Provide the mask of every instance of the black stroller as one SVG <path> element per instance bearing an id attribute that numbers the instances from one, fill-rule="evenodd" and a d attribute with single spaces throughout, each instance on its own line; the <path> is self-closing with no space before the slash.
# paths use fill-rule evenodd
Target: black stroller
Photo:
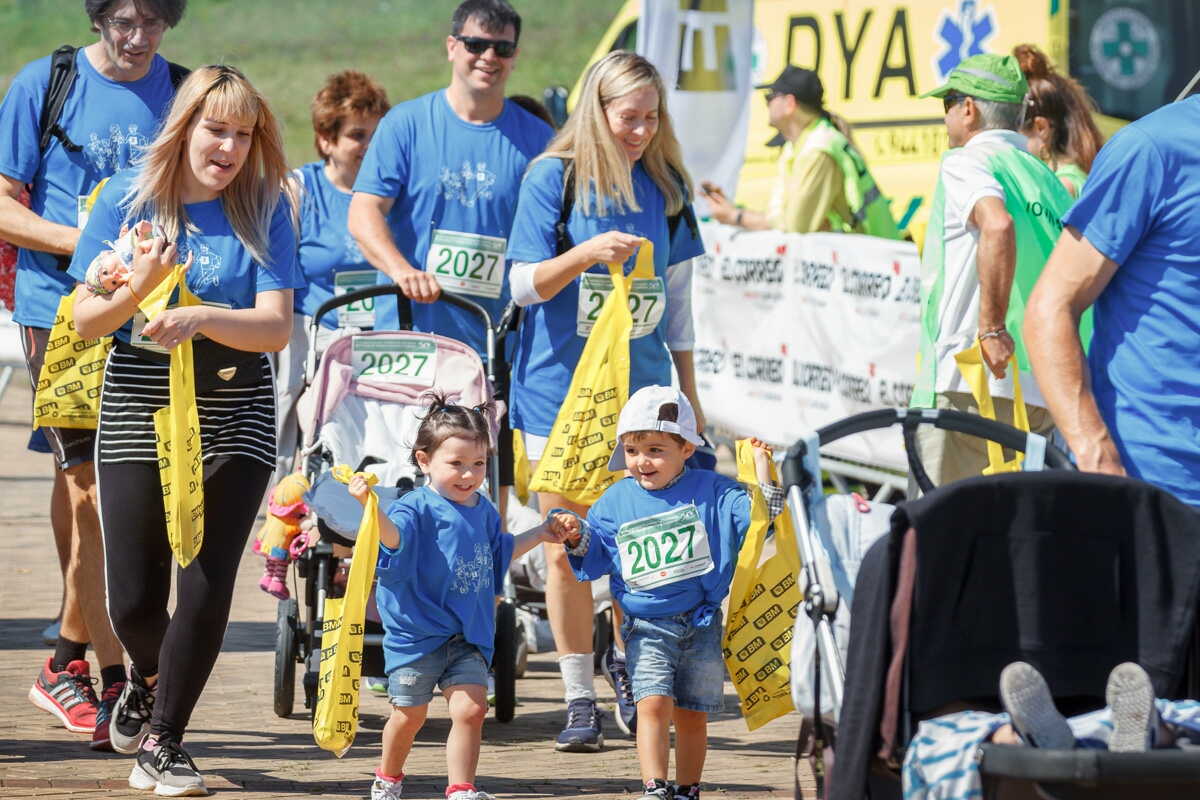
<path id="1" fill-rule="evenodd" d="M 1071 715 L 1103 707 L 1106 678 L 1116 664 L 1134 660 L 1146 668 L 1158 697 L 1200 697 L 1195 611 L 1200 598 L 1200 515 L 1167 493 L 1140 481 L 1077 473 L 1064 454 L 1040 437 L 959 412 L 886 411 L 862 414 L 827 427 L 789 449 L 783 470 L 808 581 L 806 610 L 816 628 L 818 668 L 834 699 L 837 736 L 817 732 L 823 744 L 835 739 L 836 758 L 828 776 L 828 797 L 844 800 L 901 796 L 899 769 L 918 722 L 957 709 L 999 710 L 998 677 L 1007 664 L 1020 660 L 1033 664 L 1046 678 L 1059 709 Z M 815 545 L 811 528 L 815 466 L 812 444 L 896 423 L 904 428 L 911 472 L 927 496 L 900 506 L 892 517 L 891 530 L 866 553 L 857 576 L 846 668 L 843 675 L 830 624 L 839 604 L 823 551 Z M 1130 754 L 1095 750 L 1054 751 L 986 744 L 977 753 L 984 797 L 1195 797 L 1200 795 L 1200 755 L 1185 743 L 1177 748 Z M 1014 473 L 964 480 L 935 491 L 921 466 L 913 431 L 923 423 L 990 439 L 1027 454 L 1027 470 L 1043 461 L 1054 471 Z"/>

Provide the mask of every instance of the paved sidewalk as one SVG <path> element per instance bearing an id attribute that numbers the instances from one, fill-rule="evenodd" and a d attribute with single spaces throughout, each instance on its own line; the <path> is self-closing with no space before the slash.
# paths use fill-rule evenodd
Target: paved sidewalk
<path id="1" fill-rule="evenodd" d="M 49 524 L 48 505 L 52 479 L 51 458 L 26 451 L 31 391 L 20 369 L 0 403 L 0 709 L 0 797 L 109 797 L 136 794 L 126 787 L 132 758 L 89 751 L 86 736 L 66 732 L 54 718 L 30 705 L 25 695 L 51 650 L 42 644 L 40 633 L 58 609 L 61 582 Z M 385 698 L 367 691 L 362 696 L 360 729 L 354 747 L 340 760 L 315 747 L 297 679 L 297 712 L 287 719 L 277 719 L 272 710 L 276 602 L 256 588 L 263 562 L 248 553 L 244 560 L 224 649 L 194 716 L 186 744 L 214 794 L 223 798 L 290 798 L 325 794 L 349 797 L 367 796 L 388 708 Z M 520 704 L 512 723 L 485 722 L 478 787 L 501 796 L 622 798 L 640 794 L 635 744 L 609 722 L 605 749 L 597 755 L 557 754 L 551 745 L 566 717 L 554 655 L 532 655 L 526 676 L 516 685 Z M 726 681 L 726 712 L 712 716 L 704 788 L 706 797 L 737 798 L 783 797 L 792 795 L 792 753 L 800 717 L 794 713 L 750 734 L 737 710 L 736 695 Z M 407 798 L 442 798 L 444 787 L 444 743 L 449 723 L 443 702 L 437 697 L 410 758 L 404 792 Z M 597 676 L 601 700 L 612 708 L 612 690 Z M 813 783 L 805 765 L 802 780 L 810 797 Z"/>

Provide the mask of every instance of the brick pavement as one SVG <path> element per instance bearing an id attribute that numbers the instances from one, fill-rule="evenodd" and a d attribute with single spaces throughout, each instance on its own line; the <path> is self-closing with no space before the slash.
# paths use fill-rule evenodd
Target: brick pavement
<path id="1" fill-rule="evenodd" d="M 0 797 L 110 797 L 134 794 L 126 784 L 131 758 L 89 751 L 86 736 L 69 733 L 25 699 L 28 689 L 51 650 L 40 642 L 40 632 L 57 611 L 61 582 L 49 526 L 48 501 L 52 480 L 51 458 L 26 451 L 30 390 L 21 370 L 0 403 L 0 709 Z M 186 744 L 215 794 L 223 798 L 290 798 L 316 795 L 365 796 L 379 753 L 381 732 L 388 710 L 386 699 L 367 691 L 362 697 L 360 730 L 354 747 L 340 760 L 314 746 L 298 683 L 297 713 L 283 720 L 272 712 L 272 693 L 275 602 L 256 587 L 262 561 L 250 555 L 244 560 L 224 649 L 196 712 Z M 512 723 L 485 722 L 478 786 L 501 796 L 621 798 L 639 794 L 636 746 L 609 722 L 605 749 L 598 755 L 558 754 L 550 746 L 564 719 L 560 682 L 552 655 L 531 655 L 529 669 L 516 688 L 521 704 Z M 737 711 L 736 695 L 726 682 L 726 712 L 712 716 L 704 786 L 706 797 L 757 798 L 791 795 L 794 739 L 800 718 L 794 713 L 750 734 Z M 449 722 L 443 703 L 436 697 L 409 761 L 405 797 L 441 798 L 444 787 L 444 742 Z M 611 706 L 612 694 L 602 679 L 596 678 L 602 700 Z M 804 784 L 811 789 L 811 778 L 804 766 Z"/>

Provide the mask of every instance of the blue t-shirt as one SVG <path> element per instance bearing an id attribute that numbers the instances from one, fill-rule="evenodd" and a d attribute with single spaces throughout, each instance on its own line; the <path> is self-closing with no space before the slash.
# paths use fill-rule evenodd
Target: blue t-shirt
<path id="1" fill-rule="evenodd" d="M 184 234 L 179 242 L 179 262 L 184 264 L 189 252 L 194 254 L 193 264 L 186 274 L 187 287 L 202 301 L 242 309 L 254 307 L 256 293 L 265 291 L 302 288 L 304 282 L 296 261 L 295 238 L 288 204 L 281 198 L 270 227 L 272 265 L 265 266 L 255 261 L 236 236 L 224 212 L 221 199 L 184 205 L 189 221 L 200 230 Z M 106 184 L 99 195 L 80 238 L 68 273 L 73 280 L 82 282 L 89 264 L 100 251 L 108 249 L 103 240 L 114 238 L 123 224 L 139 222 L 128 215 L 127 198 L 131 183 L 140 171 L 136 168 L 124 171 Z M 122 341 L 129 342 L 132 320 L 114 334 Z"/>
<path id="2" fill-rule="evenodd" d="M 1100 252 L 1120 265 L 1094 305 L 1094 332 L 1088 358 L 1093 392 L 1128 473 L 1167 489 L 1191 505 L 1200 507 L 1200 138 L 1183 132 L 1200 130 L 1200 96 L 1164 107 L 1118 131 L 1100 152 L 1080 196 L 1062 220 L 1078 229 Z"/>
<path id="3" fill-rule="evenodd" d="M 495 636 L 495 597 L 499 595 L 513 551 L 513 537 L 503 532 L 501 519 L 495 507 L 480 494 L 474 507 L 451 502 L 426 485 L 401 497 L 388 508 L 387 515 L 398 527 L 401 541 L 395 550 L 380 545 L 376 599 L 384 631 L 385 670 L 389 673 L 431 652 L 460 633 L 491 663 Z"/>
<path id="4" fill-rule="evenodd" d="M 530 161 L 542 152 L 554 132 L 549 125 L 513 103 L 507 102 L 501 115 L 491 123 L 476 125 L 462 120 L 451 109 L 443 89 L 393 107 L 378 125 L 355 184 L 354 191 L 396 199 L 388 218 L 398 250 L 413 267 L 438 274 L 444 287 L 478 302 L 498 320 L 510 297 L 503 240 L 489 242 L 494 252 L 473 256 L 444 245 L 457 239 L 453 234 L 478 234 L 502 240 L 510 239 L 521 180 Z M 483 323 L 479 318 L 443 303 L 427 304 L 413 303 L 415 329 L 439 333 L 468 343 L 481 354 L 486 354 Z M 376 330 L 397 328 L 395 300 L 380 297 L 376 305 Z M 495 298 L 472 293 L 480 287 L 460 288 L 451 284 L 457 278 L 488 277 L 501 291 Z M 389 278 L 381 272 L 380 283 L 389 284 Z M 433 247 L 435 230 L 441 234 Z"/>
<path id="5" fill-rule="evenodd" d="M 0 174 L 32 185 L 31 210 L 48 221 L 74 227 L 79 223 L 79 197 L 86 197 L 101 180 L 123 170 L 155 136 L 160 119 L 173 93 L 167 61 L 156 55 L 148 75 L 136 82 L 115 82 L 99 74 L 81 49 L 76 55 L 77 74 L 58 122 L 72 141 L 83 148 L 81 152 L 69 153 L 57 139 L 52 139 L 43 154 L 39 149 L 39 123 L 50 70 L 50 56 L 31 62 L 18 73 L 0 105 L 0 167 Z M 25 326 L 52 328 L 61 297 L 74 289 L 75 280 L 57 267 L 56 256 L 21 248 L 18 257 L 14 319 Z"/>
<path id="6" fill-rule="evenodd" d="M 579 580 L 594 580 L 606 574 L 610 575 L 611 594 L 627 616 L 638 618 L 666 618 L 694 611 L 702 617 L 716 610 L 729 591 L 739 551 L 750 525 L 751 507 L 749 497 L 743 487 L 733 480 L 712 471 L 687 469 L 677 483 L 662 490 L 647 491 L 632 478 L 626 478 L 611 486 L 588 512 L 587 521 L 592 533 L 585 557 L 569 556 L 569 560 Z M 713 565 L 709 572 L 657 587 L 632 591 L 622 578 L 621 556 L 617 546 L 617 535 L 622 525 L 693 504 L 706 529 Z"/>
<path id="7" fill-rule="evenodd" d="M 577 317 L 582 276 L 576 278 L 549 300 L 528 306 L 518 338 L 512 373 L 512 427 L 541 436 L 548 436 L 562 405 L 587 338 L 577 335 Z M 639 162 L 632 171 L 633 187 L 641 212 L 585 216 L 577 204 L 567 223 L 573 243 L 580 244 L 597 235 L 616 230 L 648 238 L 654 245 L 654 274 L 665 282 L 667 267 L 704 253 L 703 241 L 693 237 L 688 225 L 680 223 L 671 242 L 665 198 Z M 541 262 L 556 257 L 556 227 L 561 215 L 563 160 L 549 157 L 534 164 L 523 184 L 509 248 L 510 259 L 521 262 Z M 665 342 L 668 316 L 664 312 L 656 328 L 646 335 L 630 340 L 630 394 L 648 385 L 671 385 L 671 361 Z M 586 272 L 609 276 L 608 266 L 601 264 L 591 266 Z M 637 258 L 631 257 L 624 267 L 627 275 L 633 270 Z"/>
<path id="8" fill-rule="evenodd" d="M 325 173 L 324 162 L 311 162 L 297 169 L 302 186 L 298 261 L 307 285 L 295 293 L 295 310 L 309 316 L 313 315 L 320 305 L 334 296 L 334 281 L 337 273 L 349 271 L 375 271 L 368 263 L 348 230 L 347 221 L 352 194 L 335 188 Z M 325 328 L 337 328 L 337 312 L 329 312 L 321 322 Z"/>

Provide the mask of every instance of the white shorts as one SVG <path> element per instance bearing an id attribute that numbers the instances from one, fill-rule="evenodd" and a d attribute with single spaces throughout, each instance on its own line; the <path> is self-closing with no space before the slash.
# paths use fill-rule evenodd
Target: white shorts
<path id="1" fill-rule="evenodd" d="M 522 431 L 522 435 L 527 458 L 531 465 L 541 459 L 548 443 L 550 437 L 545 437 L 532 434 L 528 432 Z"/>

